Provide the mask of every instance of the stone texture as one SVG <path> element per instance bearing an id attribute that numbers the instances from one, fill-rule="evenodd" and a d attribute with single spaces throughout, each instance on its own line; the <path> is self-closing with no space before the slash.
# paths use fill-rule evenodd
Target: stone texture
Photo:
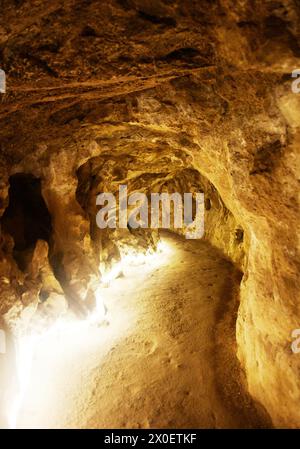
<path id="1" fill-rule="evenodd" d="M 100 259 L 108 264 L 111 257 L 118 258 L 120 236 L 99 233 L 93 220 L 95 211 L 93 198 L 98 189 L 116 189 L 120 182 L 129 184 L 131 189 L 203 189 L 212 206 L 206 212 L 206 237 L 236 263 L 243 271 L 236 333 L 239 359 L 246 374 L 250 394 L 266 408 L 275 426 L 300 427 L 299 402 L 300 398 L 299 357 L 290 351 L 291 331 L 300 325 L 298 289 L 299 275 L 299 190 L 300 97 L 291 92 L 291 71 L 299 66 L 300 10 L 298 1 L 182 1 L 110 0 L 106 2 L 85 0 L 50 1 L 16 0 L 1 3 L 0 34 L 0 66 L 6 71 L 8 80 L 7 93 L 1 97 L 0 120 L 1 166 L 1 213 L 8 207 L 9 176 L 18 173 L 30 174 L 41 180 L 41 192 L 52 219 L 52 234 L 47 244 L 37 241 L 25 270 L 20 270 L 13 257 L 13 243 L 8 234 L 2 231 L 0 269 L 1 315 L 10 317 L 8 322 L 12 323 L 23 314 L 28 322 L 38 309 L 40 293 L 45 290 L 60 311 L 62 290 L 76 312 L 84 316 L 93 306 Z M 48 247 L 50 264 L 46 263 Z"/>

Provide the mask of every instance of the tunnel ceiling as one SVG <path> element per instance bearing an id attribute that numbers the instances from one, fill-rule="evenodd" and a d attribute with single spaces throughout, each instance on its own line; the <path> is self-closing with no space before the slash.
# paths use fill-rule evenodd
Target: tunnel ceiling
<path id="1" fill-rule="evenodd" d="M 208 194 L 206 237 L 236 263 L 244 272 L 237 329 L 239 357 L 247 375 L 250 392 L 262 402 L 276 423 L 300 422 L 298 402 L 282 379 L 286 369 L 299 388 L 297 361 L 291 361 L 286 353 L 286 337 L 296 325 L 295 317 L 300 315 L 297 286 L 300 259 L 297 248 L 300 126 L 300 97 L 291 92 L 291 71 L 300 65 L 300 8 L 297 0 L 268 1 L 116 0 L 68 0 L 64 1 L 0 0 L 0 66 L 7 74 L 7 93 L 1 96 L 0 113 L 0 132 L 1 214 L 8 214 L 10 177 L 22 173 L 40 180 L 42 201 L 51 218 L 51 244 L 38 242 L 26 274 L 20 272 L 13 255 L 14 242 L 6 231 L 1 234 L 1 314 L 20 318 L 28 304 L 37 304 L 39 294 L 44 288 L 43 299 L 55 292 L 61 299 L 63 292 L 80 308 L 94 303 L 93 292 L 98 279 L 96 254 L 99 248 L 107 259 L 115 250 L 114 243 L 94 236 L 92 226 L 93 205 L 91 193 L 99 188 L 115 188 L 119 181 L 131 182 L 132 188 L 172 185 L 188 190 L 194 182 Z M 263 378 L 270 370 L 273 374 L 272 390 L 268 390 Z M 280 397 L 290 397 L 290 411 L 285 413 Z M 281 369 L 271 362 L 275 355 L 281 358 Z M 41 267 L 49 274 L 48 278 L 38 275 Z M 12 275 L 17 280 L 13 283 L 8 282 Z"/>

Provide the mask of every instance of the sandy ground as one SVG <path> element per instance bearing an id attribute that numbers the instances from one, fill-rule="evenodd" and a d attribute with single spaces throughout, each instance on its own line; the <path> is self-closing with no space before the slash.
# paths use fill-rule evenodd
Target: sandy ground
<path id="1" fill-rule="evenodd" d="M 164 240 L 166 244 L 164 252 L 142 266 L 132 266 L 125 270 L 125 276 L 113 281 L 110 287 L 102 289 L 108 311 L 108 324 L 101 327 L 82 325 L 45 336 L 36 347 L 29 384 L 26 389 L 18 424 L 22 428 L 164 428 L 190 428 L 259 427 L 269 426 L 269 422 L 259 413 L 251 400 L 245 393 L 240 380 L 241 375 L 235 352 L 234 324 L 237 307 L 238 275 L 230 263 L 223 259 L 215 248 L 202 241 L 187 241 L 178 237 L 166 236 Z"/>

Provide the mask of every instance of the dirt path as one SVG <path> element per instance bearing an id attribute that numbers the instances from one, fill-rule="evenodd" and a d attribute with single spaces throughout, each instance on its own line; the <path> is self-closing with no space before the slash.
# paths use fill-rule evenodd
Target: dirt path
<path id="1" fill-rule="evenodd" d="M 240 373 L 234 353 L 234 325 L 236 309 L 233 292 L 236 274 L 231 264 L 220 257 L 219 253 L 204 241 L 188 241 L 168 236 L 165 241 L 167 249 L 153 261 L 139 267 L 131 267 L 126 270 L 126 276 L 114 281 L 111 287 L 104 289 L 109 313 L 108 317 L 110 324 L 106 327 L 90 327 L 45 337 L 36 349 L 31 377 L 19 419 L 19 427 L 56 427 L 91 428 L 148 427 L 195 428 L 256 427 L 267 425 L 259 416 L 251 400 L 244 393 L 240 383 Z M 230 311 L 231 319 L 225 318 Z"/>

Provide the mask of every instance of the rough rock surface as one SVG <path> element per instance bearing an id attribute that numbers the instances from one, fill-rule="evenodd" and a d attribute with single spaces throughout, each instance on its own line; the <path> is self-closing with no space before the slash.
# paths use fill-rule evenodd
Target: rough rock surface
<path id="1" fill-rule="evenodd" d="M 0 20 L 0 65 L 7 73 L 7 93 L 1 96 L 0 119 L 1 226 L 0 295 L 1 314 L 14 332 L 19 318 L 23 322 L 33 319 L 39 304 L 56 295 L 60 298 L 57 313 L 61 312 L 61 295 L 63 291 L 70 306 L 82 316 L 93 307 L 102 247 L 105 263 L 111 256 L 118 258 L 118 235 L 100 235 L 95 228 L 93 195 L 99 188 L 113 189 L 120 183 L 128 183 L 132 189 L 188 189 L 199 186 L 211 201 L 206 213 L 206 237 L 244 271 L 236 331 L 239 358 L 246 375 L 250 394 L 266 408 L 276 426 L 300 427 L 300 357 L 291 351 L 291 331 L 300 326 L 300 311 L 298 293 L 299 271 L 299 193 L 300 95 L 292 94 L 290 73 L 300 65 L 300 8 L 298 0 L 259 1 L 125 0 L 73 0 L 44 2 L 39 0 L 2 0 Z M 51 219 L 46 235 L 39 229 L 32 235 L 27 233 L 18 250 L 5 223 L 8 214 L 10 177 L 21 173 L 28 175 L 25 182 L 45 204 Z M 12 227 L 25 229 L 24 212 L 20 208 L 13 215 Z M 47 223 L 45 208 L 40 208 L 41 214 L 30 211 L 31 222 Z M 33 184 L 32 177 L 40 181 L 40 194 Z M 49 265 L 45 260 L 49 246 Z M 152 245 L 154 237 L 146 235 Z"/>
<path id="2" fill-rule="evenodd" d="M 238 289 L 235 279 L 241 275 L 216 249 L 203 240 L 189 240 L 167 233 L 162 236 L 165 250 L 145 264 L 126 267 L 125 275 L 115 280 L 104 292 L 106 302 L 109 308 L 108 318 L 110 323 L 108 327 L 89 327 L 82 330 L 78 339 L 76 329 L 66 334 L 63 342 L 59 333 L 45 338 L 35 352 L 30 383 L 23 402 L 18 421 L 18 428 L 212 428 L 253 428 L 270 427 L 270 422 L 262 410 L 258 408 L 244 388 L 244 377 L 241 373 L 236 355 L 235 322 L 238 303 Z"/>

